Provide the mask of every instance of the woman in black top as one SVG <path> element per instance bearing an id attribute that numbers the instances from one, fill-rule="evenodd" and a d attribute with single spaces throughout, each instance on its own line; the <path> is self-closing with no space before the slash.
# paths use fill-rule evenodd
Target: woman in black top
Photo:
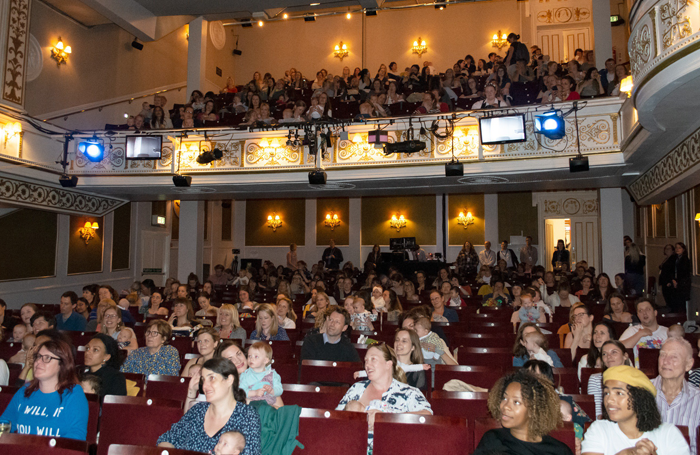
<path id="1" fill-rule="evenodd" d="M 676 257 L 674 263 L 674 274 L 671 283 L 672 288 L 671 301 L 667 303 L 673 313 L 686 313 L 686 302 L 690 299 L 691 277 L 691 266 L 687 251 L 685 244 L 679 242 L 675 244 Z"/>
<path id="2" fill-rule="evenodd" d="M 371 252 L 368 254 L 365 266 L 366 269 L 370 263 L 372 267 L 372 270 L 376 270 L 377 266 L 382 262 L 381 251 L 379 244 L 375 244 Z"/>
<path id="3" fill-rule="evenodd" d="M 560 239 L 557 244 L 557 248 L 553 254 L 551 265 L 556 269 L 560 268 L 564 271 L 568 271 L 570 266 L 570 257 L 569 252 L 566 248 L 564 241 Z"/>
<path id="4" fill-rule="evenodd" d="M 521 370 L 499 379 L 489 392 L 488 407 L 493 417 L 500 422 L 503 428 L 489 430 L 482 437 L 473 455 L 483 455 L 494 453 L 513 455 L 572 455 L 572 451 L 563 443 L 547 435 L 561 424 L 560 400 L 552 384 L 541 376 L 527 371 Z"/>
<path id="5" fill-rule="evenodd" d="M 673 298 L 671 297 L 673 286 L 672 282 L 675 274 L 675 260 L 676 262 L 675 248 L 673 244 L 667 244 L 664 248 L 664 260 L 659 266 L 660 271 L 659 273 L 658 284 L 662 291 L 665 302 L 668 302 Z"/>
<path id="6" fill-rule="evenodd" d="M 86 347 L 84 365 L 81 370 L 83 374 L 87 373 L 92 374 L 100 378 L 101 382 L 100 389 L 100 396 L 111 395 L 119 395 L 124 396 L 127 394 L 125 377 L 119 370 L 121 363 L 119 350 L 117 342 L 110 336 L 103 334 L 96 334 L 88 343 Z"/>
<path id="7" fill-rule="evenodd" d="M 643 292 L 644 288 L 646 258 L 635 244 L 631 243 L 627 248 L 627 254 L 624 261 L 626 278 L 628 284 L 636 296 L 640 296 Z"/>

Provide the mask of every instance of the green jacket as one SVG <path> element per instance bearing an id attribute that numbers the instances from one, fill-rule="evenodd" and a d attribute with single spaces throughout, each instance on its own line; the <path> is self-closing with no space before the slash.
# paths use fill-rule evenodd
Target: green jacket
<path id="1" fill-rule="evenodd" d="M 295 448 L 298 446 L 303 449 L 305 447 L 295 439 L 299 433 L 299 418 L 302 408 L 296 405 L 284 406 L 277 409 L 268 405 L 265 401 L 254 401 L 249 404 L 256 408 L 259 414 L 261 423 L 261 437 L 262 455 L 291 455 Z"/>

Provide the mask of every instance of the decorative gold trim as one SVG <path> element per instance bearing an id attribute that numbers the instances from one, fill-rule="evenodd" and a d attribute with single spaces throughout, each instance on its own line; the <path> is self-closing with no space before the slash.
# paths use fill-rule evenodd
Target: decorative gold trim
<path id="1" fill-rule="evenodd" d="M 634 104 L 636 107 L 637 96 L 642 87 L 653 77 L 677 61 L 698 50 L 700 50 L 700 41 L 696 41 L 679 49 L 670 55 L 665 59 L 660 61 L 657 65 L 653 66 L 642 78 L 639 82 L 635 81 L 635 87 L 633 97 Z"/>
<path id="2" fill-rule="evenodd" d="M 611 114 L 610 117 L 612 125 L 613 133 L 613 145 L 619 145 L 618 134 L 618 125 L 617 121 L 620 115 L 616 114 Z"/>
<path id="3" fill-rule="evenodd" d="M 658 56 L 657 34 L 656 21 L 656 9 L 655 7 L 649 10 L 649 16 L 652 24 L 653 50 L 653 55 L 652 59 Z"/>

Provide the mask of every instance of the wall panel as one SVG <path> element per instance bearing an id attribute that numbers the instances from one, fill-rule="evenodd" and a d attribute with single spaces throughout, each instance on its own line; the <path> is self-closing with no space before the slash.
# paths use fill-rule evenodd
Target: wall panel
<path id="1" fill-rule="evenodd" d="M 362 198 L 362 244 L 367 245 L 376 244 L 387 245 L 390 238 L 401 237 L 416 237 L 417 244 L 424 245 L 436 245 L 436 199 L 434 195 L 427 196 L 412 196 L 370 197 Z M 403 215 L 407 221 L 406 226 L 398 231 L 390 227 L 389 221 L 393 215 Z"/>
<path id="2" fill-rule="evenodd" d="M 349 245 L 350 222 L 349 215 L 349 198 L 317 198 L 316 223 L 316 245 L 328 245 L 331 239 L 335 240 L 336 245 Z M 325 225 L 325 220 L 326 214 L 338 214 L 341 223 L 333 229 Z"/>
<path id="3" fill-rule="evenodd" d="M 130 255 L 131 223 L 131 204 L 127 203 L 114 211 L 112 254 L 112 262 L 111 266 L 112 270 L 121 270 L 130 268 Z"/>
<path id="4" fill-rule="evenodd" d="M 70 216 L 69 233 L 69 245 L 67 273 L 72 274 L 101 272 L 103 269 L 103 237 L 105 228 L 103 217 Z M 87 221 L 92 223 L 97 222 L 99 227 L 95 232 L 96 236 L 90 240 L 88 244 L 80 237 L 79 229 L 84 226 Z"/>
<path id="5" fill-rule="evenodd" d="M 484 194 L 453 194 L 448 196 L 448 201 L 449 245 L 463 245 L 467 240 L 474 245 L 483 245 L 485 239 L 484 198 Z M 465 228 L 457 223 L 457 219 L 460 212 L 471 212 L 473 217 L 474 223 Z"/>
<path id="6" fill-rule="evenodd" d="M 511 236 L 532 236 L 533 244 L 538 244 L 538 214 L 537 207 L 532 204 L 532 192 L 520 192 L 518 193 L 499 193 L 498 200 L 499 240 L 509 240 Z"/>
<path id="7" fill-rule="evenodd" d="M 246 202 L 246 246 L 280 246 L 295 243 L 299 245 L 305 245 L 305 199 L 297 199 L 255 200 L 249 198 Z M 284 224 L 275 231 L 267 225 L 267 217 L 274 214 L 279 215 Z"/>
<path id="8" fill-rule="evenodd" d="M 56 251 L 58 215 L 56 213 L 26 209 L 20 209 L 0 217 L 0 258 L 0 281 L 51 276 L 56 275 Z"/>

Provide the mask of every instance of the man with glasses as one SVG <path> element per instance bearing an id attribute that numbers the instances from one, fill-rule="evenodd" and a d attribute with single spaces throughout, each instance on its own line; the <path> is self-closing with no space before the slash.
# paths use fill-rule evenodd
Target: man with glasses
<path id="1" fill-rule="evenodd" d="M 71 331 L 85 331 L 87 322 L 83 316 L 74 311 L 76 307 L 78 298 L 77 294 L 72 291 L 67 291 L 61 296 L 60 303 L 60 314 L 56 316 L 56 327 L 58 330 Z"/>
<path id="2" fill-rule="evenodd" d="M 162 320 L 153 320 L 148 325 L 145 334 L 145 340 L 146 346 L 132 351 L 121 368 L 122 373 L 135 373 L 147 375 L 155 374 L 175 376 L 179 376 L 180 370 L 180 357 L 176 348 L 166 343 L 172 335 L 172 329 L 166 321 Z"/>

